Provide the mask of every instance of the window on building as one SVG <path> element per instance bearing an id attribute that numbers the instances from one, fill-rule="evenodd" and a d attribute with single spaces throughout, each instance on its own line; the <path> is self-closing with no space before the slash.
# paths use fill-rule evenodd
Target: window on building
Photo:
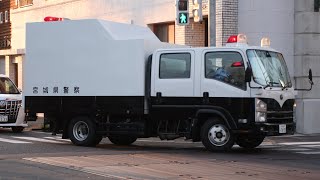
<path id="1" fill-rule="evenodd" d="M 154 24 L 153 27 L 153 31 L 157 37 L 158 37 L 160 41 L 164 42 L 175 43 L 175 24 L 173 23 L 163 23 L 161 24 Z"/>
<path id="2" fill-rule="evenodd" d="M 240 88 L 245 89 L 246 85 L 245 80 L 245 70 L 243 60 L 241 54 L 237 52 L 209 52 L 205 54 L 205 77 L 209 79 L 213 79 L 227 83 Z"/>
<path id="3" fill-rule="evenodd" d="M 190 78 L 191 60 L 191 54 L 187 53 L 172 53 L 168 54 L 162 54 L 160 57 L 160 66 L 159 71 L 160 69 L 159 75 L 160 79 L 173 79 L 182 78 L 182 79 L 186 78 Z"/>
<path id="4" fill-rule="evenodd" d="M 320 4 L 320 0 L 314 0 L 314 10 L 315 12 L 319 12 Z"/>
<path id="5" fill-rule="evenodd" d="M 5 11 L 4 18 L 4 22 L 7 22 L 5 23 L 9 22 L 9 12 L 7 11 Z"/>
<path id="6" fill-rule="evenodd" d="M 4 23 L 3 22 L 3 12 L 0 12 L 0 24 Z"/>
<path id="7" fill-rule="evenodd" d="M 33 0 L 19 0 L 18 3 L 20 7 L 28 6 L 33 4 Z"/>

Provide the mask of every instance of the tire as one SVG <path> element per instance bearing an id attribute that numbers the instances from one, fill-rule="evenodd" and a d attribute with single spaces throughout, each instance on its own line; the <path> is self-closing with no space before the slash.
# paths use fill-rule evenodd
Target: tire
<path id="1" fill-rule="evenodd" d="M 237 144 L 241 147 L 247 149 L 252 149 L 258 147 L 263 141 L 265 137 L 265 136 L 250 137 L 246 136 L 239 136 L 236 141 Z"/>
<path id="2" fill-rule="evenodd" d="M 232 147 L 234 144 L 234 136 L 230 129 L 229 129 L 221 119 L 217 118 L 211 118 L 213 119 L 208 119 L 203 125 L 201 129 L 201 139 L 204 146 L 210 151 L 229 151 Z"/>
<path id="3" fill-rule="evenodd" d="M 20 126 L 15 126 L 11 127 L 13 132 L 16 133 L 21 133 L 24 129 L 24 127 Z"/>
<path id="4" fill-rule="evenodd" d="M 70 139 L 73 143 L 74 144 L 80 146 L 95 146 L 101 141 L 102 137 L 98 136 L 96 133 L 96 125 L 87 117 L 78 117 L 71 120 L 68 129 L 68 131 Z"/>
<path id="5" fill-rule="evenodd" d="M 134 137 L 123 135 L 119 136 L 110 136 L 108 137 L 110 141 L 114 144 L 119 145 L 129 145 L 133 143 L 137 140 L 137 137 Z"/>

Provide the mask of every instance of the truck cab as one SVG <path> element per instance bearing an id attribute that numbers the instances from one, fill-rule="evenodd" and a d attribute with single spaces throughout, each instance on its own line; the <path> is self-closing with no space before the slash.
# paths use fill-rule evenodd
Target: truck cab
<path id="1" fill-rule="evenodd" d="M 22 108 L 22 95 L 21 93 L 13 82 L 7 76 L 0 74 L 0 127 L 8 128 L 12 128 L 13 132 L 22 132 L 25 126 L 26 127 L 27 127 L 27 123 L 25 121 L 24 111 Z"/>
<path id="2" fill-rule="evenodd" d="M 153 119 L 165 119 L 169 111 L 173 118 L 191 119 L 191 129 L 194 140 L 201 139 L 205 146 L 210 150 L 229 149 L 235 142 L 242 147 L 251 148 L 258 146 L 263 140 L 265 136 L 275 136 L 295 133 L 294 111 L 295 101 L 295 94 L 283 55 L 279 52 L 269 47 L 270 43 L 261 47 L 249 46 L 244 35 L 240 35 L 230 38 L 226 47 L 216 48 L 203 48 L 165 49 L 157 50 L 153 55 L 151 85 L 151 106 Z M 241 42 L 231 41 L 235 38 Z"/>

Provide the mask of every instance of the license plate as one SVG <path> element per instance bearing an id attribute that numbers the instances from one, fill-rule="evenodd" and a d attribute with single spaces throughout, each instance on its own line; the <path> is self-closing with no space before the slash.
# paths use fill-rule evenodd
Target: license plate
<path id="1" fill-rule="evenodd" d="M 0 122 L 8 122 L 8 116 L 6 116 L 0 115 Z"/>
<path id="2" fill-rule="evenodd" d="M 286 133 L 286 124 L 280 124 L 279 127 L 279 133 L 284 134 L 282 133 Z"/>

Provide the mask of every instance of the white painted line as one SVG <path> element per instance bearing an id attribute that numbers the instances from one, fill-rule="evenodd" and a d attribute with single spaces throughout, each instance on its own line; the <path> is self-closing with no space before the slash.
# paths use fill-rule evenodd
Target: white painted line
<path id="1" fill-rule="evenodd" d="M 27 140 L 32 141 L 42 142 L 51 143 L 62 144 L 66 142 L 64 142 L 51 140 L 39 138 L 31 137 L 13 137 L 15 138 Z"/>
<path id="2" fill-rule="evenodd" d="M 279 143 L 277 144 L 284 145 L 304 145 L 311 144 L 309 145 L 316 144 L 320 144 L 320 142 L 289 142 L 285 143 Z"/>
<path id="3" fill-rule="evenodd" d="M 44 137 L 42 138 L 54 140 L 67 142 L 71 142 L 71 140 L 69 139 L 63 139 L 60 137 Z"/>
<path id="4" fill-rule="evenodd" d="M 286 151 L 309 151 L 312 149 L 302 148 L 291 148 L 293 149 L 286 148 L 282 148 L 284 149 L 279 149 L 277 150 Z"/>
<path id="5" fill-rule="evenodd" d="M 48 132 L 38 131 L 30 131 L 33 133 L 43 134 L 50 135 L 52 134 L 52 132 Z M 62 137 L 62 135 L 60 134 L 58 134 L 55 136 Z"/>
<path id="6" fill-rule="evenodd" d="M 32 142 L 23 141 L 15 140 L 14 140 L 2 138 L 0 138 L 1 143 L 2 142 L 5 142 L 15 144 L 27 144 Z"/>
<path id="7" fill-rule="evenodd" d="M 200 142 L 183 141 L 165 140 L 152 140 L 142 139 L 138 139 L 137 142 L 143 142 L 158 143 L 170 143 L 185 144 L 199 144 Z"/>
<path id="8" fill-rule="evenodd" d="M 320 144 L 315 144 L 317 145 L 300 145 L 300 147 L 304 147 L 311 148 L 316 147 L 320 147 Z"/>
<path id="9" fill-rule="evenodd" d="M 316 154 L 320 154 L 320 152 L 297 152 L 295 153 L 303 154 L 307 154 L 311 155 Z"/>

